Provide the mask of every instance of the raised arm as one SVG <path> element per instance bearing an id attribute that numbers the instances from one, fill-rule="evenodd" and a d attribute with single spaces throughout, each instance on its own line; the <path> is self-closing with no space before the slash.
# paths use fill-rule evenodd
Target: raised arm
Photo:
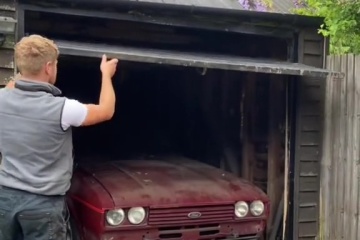
<path id="1" fill-rule="evenodd" d="M 109 120 L 113 117 L 115 109 L 115 100 L 116 102 L 115 94 L 112 82 L 112 78 L 115 74 L 118 61 L 117 59 L 107 60 L 106 55 L 103 55 L 100 67 L 102 74 L 102 81 L 100 95 L 98 104 L 84 104 L 72 99 L 66 99 L 65 102 L 62 114 L 61 123 L 63 130 L 67 129 L 71 126 L 75 127 L 84 126 L 88 126 L 93 125 Z"/>
<path id="2" fill-rule="evenodd" d="M 115 109 L 115 105 L 116 99 L 112 81 L 112 78 L 115 74 L 118 61 L 117 59 L 114 59 L 107 61 L 106 55 L 103 55 L 102 60 L 100 67 L 102 74 L 102 79 L 101 90 L 98 104 L 90 104 L 86 105 L 87 109 L 87 115 L 84 121 L 81 125 L 86 126 L 92 125 L 103 122 L 109 120 L 113 117 Z"/>

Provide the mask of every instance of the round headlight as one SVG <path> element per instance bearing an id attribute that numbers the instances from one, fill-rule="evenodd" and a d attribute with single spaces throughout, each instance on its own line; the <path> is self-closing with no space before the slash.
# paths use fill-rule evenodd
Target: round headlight
<path id="1" fill-rule="evenodd" d="M 243 201 L 240 201 L 235 204 L 235 215 L 240 218 L 244 217 L 248 214 L 249 208 L 247 203 Z"/>
<path id="2" fill-rule="evenodd" d="M 257 216 L 259 216 L 263 214 L 264 210 L 264 203 L 262 201 L 256 200 L 258 201 L 253 201 L 250 206 L 250 210 L 252 214 L 252 215 Z"/>
<path id="3" fill-rule="evenodd" d="M 111 210 L 106 213 L 106 219 L 109 225 L 115 226 L 119 225 L 124 221 L 125 217 L 125 215 L 124 210 L 120 209 L 115 209 L 117 210 Z"/>
<path id="4" fill-rule="evenodd" d="M 141 207 L 133 207 L 135 208 L 131 208 L 128 213 L 128 218 L 129 222 L 136 225 L 142 223 L 144 221 L 146 214 L 145 209 Z"/>

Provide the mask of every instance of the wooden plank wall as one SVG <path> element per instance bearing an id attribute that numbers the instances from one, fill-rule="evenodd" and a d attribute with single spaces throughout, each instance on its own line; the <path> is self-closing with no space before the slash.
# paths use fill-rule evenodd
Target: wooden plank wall
<path id="1" fill-rule="evenodd" d="M 270 80 L 269 93 L 269 123 L 267 165 L 267 193 L 270 199 L 271 206 L 270 207 L 270 215 L 268 223 L 268 234 L 277 230 L 274 222 L 279 206 L 282 198 L 284 190 L 284 173 L 285 162 L 285 148 L 284 150 L 285 132 L 288 129 L 284 129 L 285 114 L 285 96 L 282 94 L 285 90 L 285 81 L 288 81 L 287 76 L 278 76 L 272 75 Z"/>
<path id="2" fill-rule="evenodd" d="M 253 73 L 247 73 L 244 83 L 242 107 L 241 111 L 243 116 L 241 136 L 242 142 L 242 172 L 241 176 L 254 184 L 268 194 L 270 201 L 270 215 L 267 227 L 267 234 L 269 234 L 274 230 L 278 230 L 273 225 L 284 190 L 284 174 L 285 162 L 284 158 L 285 134 L 286 107 L 285 100 L 285 87 L 288 80 L 288 76 L 274 75 L 260 75 Z M 263 100 L 268 98 L 268 102 Z"/>
<path id="3" fill-rule="evenodd" d="M 12 34 L 6 35 L 5 38 L 5 43 L 1 46 L 0 47 L 0 86 L 1 86 L 5 85 L 14 74 L 14 68 L 13 51 L 15 39 L 15 32 Z M 16 18 L 15 9 L 15 0 L 1 0 L 0 3 L 0 16 L 5 17 Z"/>
<path id="4" fill-rule="evenodd" d="M 296 97 L 296 117 L 295 144 L 293 149 L 295 157 L 292 161 L 294 165 L 293 210 L 293 240 L 316 240 L 319 233 L 319 226 L 320 166 L 322 146 L 323 123 L 322 122 L 323 117 L 325 85 L 327 79 L 310 77 L 303 77 L 296 82 L 297 86 Z M 312 66 L 320 68 L 324 67 L 324 38 L 317 33 L 316 29 L 305 29 L 300 33 L 299 40 L 299 62 Z"/>
<path id="5" fill-rule="evenodd" d="M 348 55 L 342 56 L 329 56 L 327 59 L 327 65 L 328 69 L 336 70 L 346 73 L 345 79 L 328 79 L 326 86 L 324 127 L 323 148 L 323 152 L 321 164 L 321 223 L 320 240 L 330 239 L 334 240 L 343 239 L 360 239 L 360 218 L 359 214 L 360 210 L 360 186 L 359 182 L 360 176 L 360 70 L 360 56 Z"/>

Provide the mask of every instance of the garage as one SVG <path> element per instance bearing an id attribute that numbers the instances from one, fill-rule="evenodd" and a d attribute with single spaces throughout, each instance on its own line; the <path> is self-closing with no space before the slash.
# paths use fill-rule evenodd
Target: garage
<path id="1" fill-rule="evenodd" d="M 322 68 L 325 45 L 324 40 L 316 34 L 316 27 L 311 27 L 318 20 L 302 18 L 292 25 L 287 23 L 293 17 L 280 15 L 247 13 L 239 11 L 200 8 L 192 13 L 187 6 L 170 6 L 158 4 L 124 3 L 110 1 L 100 4 L 90 1 L 70 3 L 66 1 L 53 1 L 53 6 L 44 4 L 40 1 L 31 1 L 37 4 L 19 4 L 19 36 L 30 34 L 40 34 L 55 40 L 61 52 L 57 85 L 65 96 L 89 103 L 97 102 L 100 86 L 99 60 L 103 53 L 120 59 L 119 69 L 114 80 L 117 98 L 116 112 L 112 121 L 93 127 L 74 129 L 74 149 L 76 162 L 120 160 L 164 158 L 191 159 L 222 169 L 248 180 L 267 193 L 271 201 L 269 221 L 267 227 L 268 237 L 294 233 L 292 239 L 315 239 L 317 233 L 318 197 L 318 176 L 300 173 L 318 164 L 318 149 L 321 130 L 320 122 L 322 105 L 321 98 L 323 82 L 330 73 Z M 216 13 L 220 22 L 212 21 Z M 186 12 L 189 16 L 183 17 Z"/>

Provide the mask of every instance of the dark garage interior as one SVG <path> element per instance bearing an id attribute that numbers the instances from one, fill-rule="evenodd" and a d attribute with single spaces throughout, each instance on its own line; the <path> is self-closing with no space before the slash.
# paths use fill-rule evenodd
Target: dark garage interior
<path id="1" fill-rule="evenodd" d="M 255 93 L 254 109 L 251 116 L 246 116 L 245 96 L 244 92 L 247 86 L 247 72 L 228 72 L 220 70 L 208 70 L 204 75 L 199 69 L 128 62 L 121 62 L 114 81 L 117 98 L 117 104 L 114 118 L 110 121 L 97 126 L 74 129 L 74 141 L 76 157 L 100 155 L 100 160 L 113 159 L 125 159 L 155 155 L 179 155 L 200 160 L 218 167 L 223 166 L 222 160 L 226 157 L 226 152 L 230 151 L 233 158 L 242 166 L 243 142 L 250 140 L 257 143 L 255 155 L 259 158 L 267 154 L 267 146 L 269 127 L 269 91 L 271 75 L 261 74 L 255 74 L 252 80 L 258 88 Z M 63 57 L 59 62 L 58 86 L 66 97 L 77 99 L 85 103 L 94 103 L 98 102 L 101 80 L 101 75 L 99 71 L 99 59 Z M 266 191 L 266 179 L 258 179 L 259 186 L 263 183 Z M 229 168 L 228 171 L 238 172 L 239 170 Z M 244 123 L 250 121 L 249 125 L 245 128 Z"/>

